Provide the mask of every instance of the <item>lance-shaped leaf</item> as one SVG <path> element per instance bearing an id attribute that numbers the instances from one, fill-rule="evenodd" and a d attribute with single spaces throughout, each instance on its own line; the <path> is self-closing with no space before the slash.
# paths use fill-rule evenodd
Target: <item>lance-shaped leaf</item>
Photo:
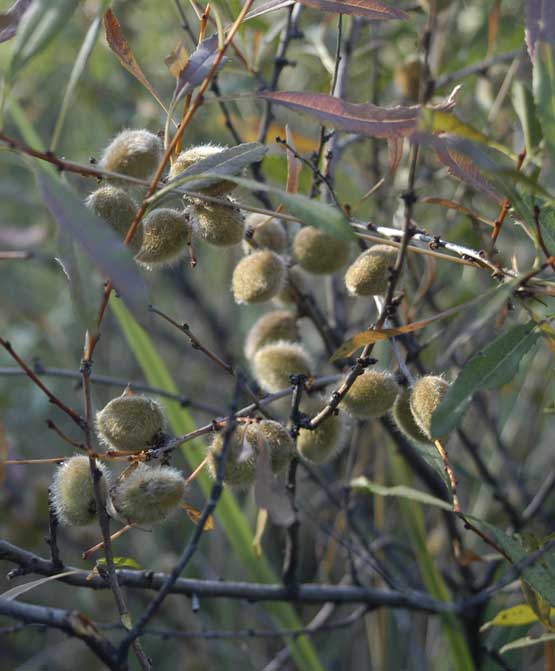
<path id="1" fill-rule="evenodd" d="M 210 37 L 203 40 L 191 55 L 187 64 L 181 73 L 174 93 L 174 101 L 176 101 L 202 83 L 212 68 L 216 60 L 218 53 L 218 35 L 215 34 Z M 223 66 L 224 58 L 218 66 Z"/>
<path id="2" fill-rule="evenodd" d="M 527 636 L 516 640 L 502 646 L 499 651 L 500 654 L 504 654 L 507 652 L 524 648 L 537 645 L 545 646 L 546 643 L 555 641 L 555 633 L 545 633 L 538 636 Z"/>
<path id="3" fill-rule="evenodd" d="M 340 130 L 386 139 L 409 137 L 419 129 L 422 107 L 418 105 L 406 106 L 382 107 L 367 103 L 351 103 L 329 95 L 311 92 L 288 91 L 284 92 L 260 92 L 258 97 L 313 117 L 325 124 Z M 450 96 L 438 105 L 431 106 L 427 109 L 447 112 L 455 107 L 456 97 L 460 87 L 455 87 Z"/>
<path id="4" fill-rule="evenodd" d="M 408 19 L 408 14 L 402 10 L 393 8 L 377 0 L 298 0 L 299 3 L 322 11 L 345 14 L 362 17 L 372 20 Z"/>
<path id="5" fill-rule="evenodd" d="M 257 142 L 244 143 L 217 153 L 196 162 L 181 173 L 169 183 L 167 187 L 158 191 L 150 202 L 155 202 L 179 185 L 185 185 L 187 190 L 194 191 L 203 189 L 221 180 L 223 176 L 237 175 L 250 164 L 261 161 L 267 152 L 267 147 Z M 206 173 L 211 173 L 208 177 Z"/>
<path id="6" fill-rule="evenodd" d="M 33 0 L 16 0 L 16 1 L 7 12 L 0 14 L 0 43 L 11 39 L 16 33 L 19 24 L 24 14 Z"/>
<path id="7" fill-rule="evenodd" d="M 555 44 L 555 3 L 551 0 L 526 0 L 525 5 L 525 38 L 531 60 L 535 58 L 537 42 L 541 40 L 548 43 Z"/>
<path id="8" fill-rule="evenodd" d="M 151 94 L 167 113 L 166 107 L 152 85 L 151 85 L 138 63 L 127 40 L 124 35 L 121 25 L 119 21 L 110 8 L 104 15 L 104 26 L 106 38 L 109 46 L 112 51 L 116 56 L 123 67 L 129 71 Z"/>
<path id="9" fill-rule="evenodd" d="M 484 153 L 479 154 L 478 150 L 467 140 L 448 135 L 438 136 L 431 133 L 419 131 L 413 134 L 410 141 L 433 147 L 440 162 L 447 167 L 450 174 L 480 191 L 499 203 L 503 203 L 503 198 L 481 172 L 475 160 L 478 156 L 483 164 L 487 164 L 490 172 L 497 172 L 497 168 Z"/>
<path id="10" fill-rule="evenodd" d="M 103 276 L 111 279 L 115 287 L 125 301 L 135 307 L 145 303 L 147 293 L 146 285 L 133 262 L 131 253 L 108 225 L 84 206 L 77 194 L 59 180 L 42 171 L 37 173 L 36 177 L 43 200 L 59 225 L 63 229 L 73 238 L 78 241 Z"/>
<path id="11" fill-rule="evenodd" d="M 432 437 L 438 437 L 443 436 L 456 427 L 466 411 L 474 394 L 480 390 L 491 389 L 499 387 L 510 381 L 516 373 L 521 360 L 536 341 L 539 335 L 534 321 L 518 326 L 496 339 L 467 363 L 449 389 L 439 408 L 435 411 L 432 420 Z"/>
<path id="12" fill-rule="evenodd" d="M 433 496 L 427 493 L 405 485 L 399 485 L 391 487 L 387 487 L 371 481 L 362 476 L 351 481 L 350 485 L 352 489 L 377 495 L 387 497 L 396 497 L 406 499 L 433 506 L 449 512 L 453 512 L 453 506 L 446 501 Z"/>
<path id="13" fill-rule="evenodd" d="M 30 60 L 41 52 L 57 35 L 65 26 L 79 3 L 79 0 L 58 0 L 54 2 L 47 0 L 35 0 L 25 13 L 18 29 L 11 60 L 6 75 L 7 81 L 12 81 L 19 70 L 25 66 Z"/>
<path id="14" fill-rule="evenodd" d="M 481 626 L 480 631 L 483 632 L 494 626 L 501 627 L 511 627 L 531 624 L 538 621 L 538 617 L 531 607 L 527 604 L 519 604 L 510 608 L 502 610 L 496 614 L 494 618 L 485 623 Z"/>

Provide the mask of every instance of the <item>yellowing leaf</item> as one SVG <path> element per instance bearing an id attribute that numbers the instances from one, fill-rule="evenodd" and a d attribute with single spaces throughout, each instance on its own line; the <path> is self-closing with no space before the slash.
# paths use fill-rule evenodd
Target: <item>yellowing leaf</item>
<path id="1" fill-rule="evenodd" d="M 266 509 L 259 509 L 257 517 L 255 535 L 252 544 L 255 554 L 259 560 L 262 555 L 262 548 L 261 544 L 262 540 L 267 524 L 268 517 L 268 513 Z"/>
<path id="2" fill-rule="evenodd" d="M 193 523 L 197 526 L 202 513 L 202 512 L 197 509 L 189 504 L 184 502 L 180 505 L 186 512 Z M 214 528 L 214 519 L 211 514 L 206 521 L 204 528 L 204 531 L 212 531 Z"/>
<path id="3" fill-rule="evenodd" d="M 537 616 L 529 605 L 525 604 L 520 604 L 501 611 L 491 620 L 485 623 L 480 629 L 481 633 L 494 626 L 506 627 L 519 626 L 530 624 L 538 620 Z"/>
<path id="4" fill-rule="evenodd" d="M 176 46 L 164 60 L 164 62 L 175 79 L 179 79 L 182 73 L 189 61 L 188 53 L 184 45 L 180 42 Z"/>

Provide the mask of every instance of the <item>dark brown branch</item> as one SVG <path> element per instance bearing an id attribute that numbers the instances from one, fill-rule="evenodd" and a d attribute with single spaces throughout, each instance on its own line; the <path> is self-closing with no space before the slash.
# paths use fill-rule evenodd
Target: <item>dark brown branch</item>
<path id="1" fill-rule="evenodd" d="M 112 671 L 124 671 L 128 668 L 126 663 L 120 662 L 115 648 L 100 632 L 94 623 L 78 611 L 69 611 L 51 607 L 47 607 L 24 603 L 13 600 L 0 599 L 0 615 L 31 624 L 40 624 L 50 628 L 61 630 L 69 636 L 82 640 L 97 657 Z"/>

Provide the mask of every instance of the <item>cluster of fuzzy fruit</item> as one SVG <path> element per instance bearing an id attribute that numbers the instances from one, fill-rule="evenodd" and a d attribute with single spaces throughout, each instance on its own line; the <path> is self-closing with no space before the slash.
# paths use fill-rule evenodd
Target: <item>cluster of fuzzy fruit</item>
<path id="1" fill-rule="evenodd" d="M 151 524 L 163 521 L 180 505 L 185 493 L 186 483 L 178 469 L 167 466 L 151 466 L 145 463 L 132 464 L 112 485 L 110 472 L 103 462 L 97 461 L 96 466 L 102 476 L 99 481 L 100 496 L 110 515 L 126 523 Z M 166 426 L 165 414 L 159 404 L 146 397 L 125 393 L 106 404 L 104 409 L 97 413 L 96 426 L 99 439 L 111 450 L 137 453 L 155 445 L 163 437 Z M 85 456 L 74 456 L 63 462 L 56 472 L 52 484 L 53 505 L 57 517 L 61 524 L 79 526 L 91 523 L 96 516 L 96 502 L 89 458 Z"/>

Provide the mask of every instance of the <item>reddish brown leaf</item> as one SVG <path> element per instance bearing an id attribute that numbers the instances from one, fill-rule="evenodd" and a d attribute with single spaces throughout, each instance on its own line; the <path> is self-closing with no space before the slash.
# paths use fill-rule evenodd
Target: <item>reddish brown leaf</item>
<path id="1" fill-rule="evenodd" d="M 198 525 L 199 520 L 203 512 L 184 502 L 180 504 L 180 505 L 187 514 L 193 523 L 193 524 Z M 215 525 L 213 516 L 211 514 L 207 519 L 204 527 L 204 531 L 212 531 Z"/>
<path id="2" fill-rule="evenodd" d="M 391 177 L 395 172 L 402 158 L 404 141 L 403 138 L 395 138 L 395 137 L 388 140 L 389 168 L 388 172 L 387 177 Z"/>
<path id="3" fill-rule="evenodd" d="M 399 9 L 395 9 L 376 0 L 298 0 L 300 4 L 324 11 L 359 16 L 371 20 L 408 19 L 407 13 Z"/>
<path id="4" fill-rule="evenodd" d="M 124 68 L 128 70 L 151 94 L 159 102 L 163 109 L 167 111 L 159 96 L 144 74 L 135 57 L 128 42 L 123 33 L 121 25 L 113 12 L 110 8 L 104 15 L 104 25 L 106 38 L 109 46 Z"/>
<path id="5" fill-rule="evenodd" d="M 368 103 L 357 104 L 348 102 L 330 95 L 312 92 L 292 91 L 284 92 L 259 92 L 258 97 L 309 115 L 328 125 L 341 130 L 385 139 L 409 137 L 418 130 L 421 111 L 421 105 L 386 107 L 381 107 Z M 458 86 L 449 97 L 442 103 L 428 109 L 443 112 L 449 112 L 454 106 Z"/>

